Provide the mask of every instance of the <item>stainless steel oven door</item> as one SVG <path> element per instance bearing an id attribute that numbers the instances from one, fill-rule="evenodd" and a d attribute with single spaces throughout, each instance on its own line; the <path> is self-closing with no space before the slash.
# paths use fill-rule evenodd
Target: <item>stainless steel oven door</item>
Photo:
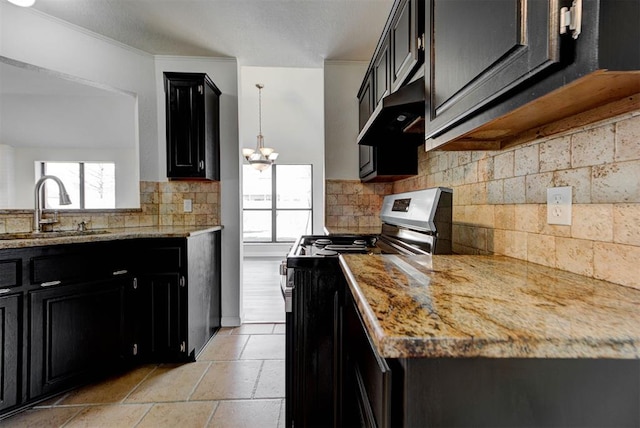
<path id="1" fill-rule="evenodd" d="M 285 304 L 285 312 L 289 313 L 292 312 L 292 294 L 294 286 L 293 285 L 293 269 L 288 269 L 286 259 L 280 263 L 280 285 Z"/>

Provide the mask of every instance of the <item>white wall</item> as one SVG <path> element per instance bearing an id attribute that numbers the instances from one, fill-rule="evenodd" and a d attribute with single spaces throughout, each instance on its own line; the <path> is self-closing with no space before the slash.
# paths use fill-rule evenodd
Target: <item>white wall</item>
<path id="1" fill-rule="evenodd" d="M 156 105 L 156 86 L 154 76 L 154 60 L 153 56 L 99 36 L 46 15 L 30 8 L 21 8 L 0 0 L 0 55 L 89 81 L 101 85 L 136 94 L 138 113 L 138 138 L 140 170 L 140 180 L 158 181 L 164 173 L 158 158 L 157 110 Z"/>
<path id="2" fill-rule="evenodd" d="M 0 209 L 9 208 L 15 205 L 15 189 L 14 148 L 11 146 L 0 144 Z"/>
<path id="3" fill-rule="evenodd" d="M 359 180 L 359 150 L 356 141 L 358 133 L 358 105 L 357 94 L 368 65 L 366 62 L 326 61 L 324 65 L 325 107 L 325 149 L 326 179 Z"/>
<path id="4" fill-rule="evenodd" d="M 221 182 L 221 223 L 224 227 L 222 234 L 222 326 L 239 326 L 241 318 L 241 249 L 240 245 L 242 241 L 240 217 L 241 192 L 239 178 L 238 117 L 238 67 L 235 59 L 226 59 L 168 56 L 156 56 L 155 74 L 157 97 L 157 115 L 158 119 L 157 130 L 160 142 L 157 147 L 163 176 L 166 177 L 166 150 L 164 86 L 163 71 L 184 72 L 202 72 L 207 74 L 221 91 L 220 106 Z"/>

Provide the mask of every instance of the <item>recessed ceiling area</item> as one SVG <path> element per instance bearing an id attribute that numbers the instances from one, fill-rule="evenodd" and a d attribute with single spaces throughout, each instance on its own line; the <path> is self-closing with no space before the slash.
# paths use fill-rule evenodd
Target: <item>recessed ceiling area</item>
<path id="1" fill-rule="evenodd" d="M 33 9 L 154 55 L 167 55 L 221 57 L 235 57 L 240 65 L 272 67 L 322 67 L 324 60 L 369 61 L 394 0 L 119 0 L 37 0 Z"/>

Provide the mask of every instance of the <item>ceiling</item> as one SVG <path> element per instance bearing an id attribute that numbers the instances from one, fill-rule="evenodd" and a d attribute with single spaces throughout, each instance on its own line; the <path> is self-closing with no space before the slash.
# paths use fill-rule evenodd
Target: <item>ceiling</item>
<path id="1" fill-rule="evenodd" d="M 324 60 L 369 61 L 392 6 L 394 0 L 37 0 L 34 9 L 154 55 L 169 55 L 235 57 L 240 65 L 271 67 L 322 67 Z"/>

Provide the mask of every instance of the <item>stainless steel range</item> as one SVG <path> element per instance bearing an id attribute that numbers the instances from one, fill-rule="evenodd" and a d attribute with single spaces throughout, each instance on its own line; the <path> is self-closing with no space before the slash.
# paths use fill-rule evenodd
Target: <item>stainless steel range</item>
<path id="1" fill-rule="evenodd" d="M 340 418 L 338 388 L 339 368 L 336 364 L 336 337 L 341 322 L 340 305 L 346 283 L 338 262 L 338 257 L 341 253 L 426 255 L 451 253 L 452 190 L 447 188 L 434 188 L 385 196 L 380 214 L 383 231 L 379 234 L 304 235 L 298 239 L 281 266 L 281 286 L 286 308 L 286 427 L 327 426 L 340 426 Z"/>

